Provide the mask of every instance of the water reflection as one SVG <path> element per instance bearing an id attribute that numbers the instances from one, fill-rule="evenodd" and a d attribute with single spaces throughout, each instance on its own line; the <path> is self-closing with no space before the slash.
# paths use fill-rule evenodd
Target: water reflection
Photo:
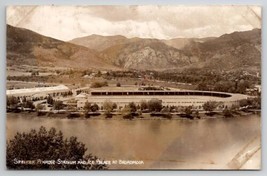
<path id="1" fill-rule="evenodd" d="M 26 117 L 23 114 L 7 114 L 7 139 L 12 138 L 16 132 L 26 132 L 33 128 L 37 129 L 42 125 L 48 128 L 53 127 L 62 131 L 66 137 L 77 136 L 79 140 L 86 144 L 88 151 L 102 158 L 108 159 L 141 160 L 145 161 L 145 165 L 134 166 L 114 165 L 110 168 L 136 168 L 140 169 L 145 168 L 173 168 L 177 169 L 182 168 L 220 168 L 224 165 L 250 140 L 256 136 L 260 135 L 260 118 L 256 116 L 235 118 L 233 119 L 214 119 L 196 120 L 192 121 L 188 120 L 136 120 L 132 121 L 124 120 L 111 120 L 73 119 L 75 120 L 48 118 Z"/>

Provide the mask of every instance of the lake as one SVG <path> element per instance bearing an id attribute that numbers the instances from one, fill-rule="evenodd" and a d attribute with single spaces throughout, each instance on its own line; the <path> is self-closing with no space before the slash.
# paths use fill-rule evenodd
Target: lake
<path id="1" fill-rule="evenodd" d="M 227 119 L 222 118 L 214 119 L 186 120 L 179 119 L 165 120 L 143 120 L 139 119 L 135 120 L 105 119 L 64 119 L 44 117 L 35 117 L 35 115 L 7 113 L 7 121 L 6 125 L 7 131 L 7 139 L 12 139 L 17 132 L 27 132 L 31 129 L 38 129 L 41 125 L 47 128 L 54 127 L 58 130 L 62 130 L 64 137 L 77 136 L 78 140 L 84 143 L 88 149 L 88 152 L 101 158 L 107 160 L 121 160 L 142 161 L 144 164 L 132 164 L 128 165 L 122 164 L 113 164 L 108 167 L 111 169 L 204 169 L 227 169 L 227 163 L 242 149 L 252 140 L 260 136 L 261 130 L 261 118 L 257 115 L 251 115 L 242 117 Z M 255 160 L 251 166 L 256 168 L 260 167 L 260 151 L 256 153 L 256 157 L 251 158 Z"/>

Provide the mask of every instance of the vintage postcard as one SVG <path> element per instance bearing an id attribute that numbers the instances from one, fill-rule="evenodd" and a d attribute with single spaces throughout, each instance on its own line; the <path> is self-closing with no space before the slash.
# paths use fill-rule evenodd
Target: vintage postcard
<path id="1" fill-rule="evenodd" d="M 261 170 L 261 7 L 250 5 L 186 6 L 158 6 L 154 5 L 140 6 L 18 6 L 14 5 L 6 7 L 6 64 L 6 168 L 14 170 L 144 170 Z"/>

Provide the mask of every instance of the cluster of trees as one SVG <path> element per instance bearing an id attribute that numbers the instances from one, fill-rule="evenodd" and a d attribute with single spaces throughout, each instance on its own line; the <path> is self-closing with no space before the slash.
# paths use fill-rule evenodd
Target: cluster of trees
<path id="1" fill-rule="evenodd" d="M 48 104 L 52 105 L 55 110 L 60 110 L 64 108 L 66 106 L 62 103 L 64 102 L 59 100 L 54 100 L 52 96 L 49 95 L 46 99 Z"/>
<path id="2" fill-rule="evenodd" d="M 157 99 L 152 99 L 149 101 L 142 100 L 137 106 L 134 102 L 130 102 L 129 104 L 122 108 L 123 107 L 119 107 L 122 113 L 125 118 L 132 118 L 133 116 L 140 115 L 143 113 L 141 112 L 147 110 L 150 112 L 160 112 L 162 109 L 162 101 Z M 104 114 L 106 115 L 106 118 L 110 118 L 113 116 L 112 111 L 113 111 L 118 108 L 117 104 L 109 100 L 106 100 L 101 108 L 104 110 Z M 86 102 L 84 108 L 86 117 L 89 111 L 90 112 L 95 112 L 99 110 L 100 109 L 98 105 L 96 104 L 92 104 L 88 102 Z"/>
<path id="3" fill-rule="evenodd" d="M 119 81 L 116 85 L 117 87 L 121 87 L 121 83 Z"/>
<path id="4" fill-rule="evenodd" d="M 247 80 L 241 79 L 242 80 L 237 80 L 233 81 L 227 80 L 219 81 L 215 83 L 211 86 L 206 83 L 207 82 L 202 82 L 197 85 L 197 89 L 206 91 L 210 90 L 222 92 L 240 93 L 244 94 L 245 92 L 246 94 L 246 89 L 250 87 L 253 83 L 252 83 Z"/>
<path id="5" fill-rule="evenodd" d="M 193 68 L 195 69 L 183 69 L 183 71 L 170 72 L 166 71 L 165 72 L 151 71 L 138 71 L 134 70 L 124 71 L 111 71 L 106 74 L 107 77 L 112 78 L 120 77 L 137 78 L 144 77 L 149 74 L 150 79 L 155 79 L 174 82 L 179 82 L 188 83 L 196 85 L 196 89 L 203 90 L 209 90 L 226 92 L 237 93 L 245 93 L 246 89 L 253 85 L 260 83 L 260 78 L 256 76 L 256 73 L 249 73 L 245 70 L 227 71 L 229 72 L 215 70 L 211 70 L 207 69 L 208 70 Z"/>
<path id="6" fill-rule="evenodd" d="M 91 70 L 85 70 L 83 71 L 82 72 L 82 76 L 89 75 L 90 75 L 94 72 Z"/>
<path id="7" fill-rule="evenodd" d="M 63 103 L 63 101 L 57 100 L 55 102 L 54 100 L 53 107 L 55 110 L 60 110 L 64 108 L 65 106 Z"/>
<path id="8" fill-rule="evenodd" d="M 86 102 L 84 106 L 85 113 L 84 113 L 86 118 L 89 117 L 88 113 L 91 112 L 95 112 L 99 110 L 99 106 L 98 105 L 94 103 L 95 104 L 92 104 L 88 102 Z"/>
<path id="9" fill-rule="evenodd" d="M 111 118 L 112 116 L 112 111 L 115 109 L 117 109 L 117 104 L 112 102 L 113 101 L 108 100 L 103 103 L 103 108 L 105 111 L 106 118 Z"/>
<path id="10" fill-rule="evenodd" d="M 140 74 L 136 71 L 110 71 L 104 76 L 107 78 L 112 78 L 110 77 L 117 78 L 115 77 L 122 78 L 120 77 L 126 78 L 124 77 L 134 78 L 138 78 L 138 77 Z"/>
<path id="11" fill-rule="evenodd" d="M 31 76 L 39 76 L 39 71 L 32 71 L 31 74 Z"/>
<path id="12" fill-rule="evenodd" d="M 23 101 L 21 106 L 24 108 L 34 109 L 35 107 L 33 103 L 33 101 L 27 100 L 25 101 Z"/>
<path id="13" fill-rule="evenodd" d="M 124 106 L 123 112 L 127 114 L 128 111 L 128 114 L 133 114 L 137 112 L 137 110 L 139 115 L 140 113 L 141 115 L 142 111 L 146 111 L 147 110 L 149 112 L 160 112 L 162 109 L 163 108 L 162 101 L 158 99 L 152 99 L 148 101 L 142 100 L 140 101 L 140 105 L 138 104 L 137 106 L 134 102 L 130 102 L 128 105 L 127 104 L 125 108 Z"/>
<path id="14" fill-rule="evenodd" d="M 93 82 L 90 87 L 93 88 L 98 88 L 106 86 L 108 86 L 108 85 L 107 81 L 102 81 L 104 82 L 98 81 L 94 82 Z"/>
<path id="15" fill-rule="evenodd" d="M 135 117 L 133 116 L 141 116 L 142 118 L 142 112 L 149 112 L 153 115 L 160 116 L 167 118 L 172 118 L 171 112 L 178 112 L 182 113 L 180 115 L 184 117 L 192 119 L 195 118 L 200 118 L 199 111 L 195 109 L 191 106 L 184 106 L 180 107 L 170 106 L 163 106 L 161 101 L 157 99 L 153 99 L 149 101 L 142 100 L 137 106 L 133 101 L 124 107 L 121 111 L 124 118 L 131 119 Z M 222 112 L 224 117 L 233 117 L 233 114 L 240 108 L 240 105 L 251 106 L 252 107 L 260 107 L 260 99 L 256 98 L 258 99 L 252 99 L 244 100 L 240 101 L 240 104 L 233 105 L 230 107 L 224 106 L 226 107 L 220 107 L 224 110 Z M 203 110 L 206 111 L 206 115 L 212 116 L 216 113 L 214 112 L 218 106 L 220 106 L 220 103 L 213 101 L 209 101 L 203 104 Z M 110 101 L 110 105 L 112 104 Z"/>
<path id="16" fill-rule="evenodd" d="M 156 99 L 152 99 L 147 102 L 147 106 L 149 110 L 149 111 L 153 112 L 157 112 L 161 111 L 162 107 L 163 107 L 162 102 L 162 100 Z"/>
<path id="17" fill-rule="evenodd" d="M 254 98 L 244 99 L 239 102 L 239 106 L 242 108 L 248 108 L 261 109 L 261 96 L 258 96 Z"/>
<path id="18" fill-rule="evenodd" d="M 60 94 L 64 97 L 71 96 L 73 95 L 72 91 L 67 92 L 62 93 Z"/>
<path id="19" fill-rule="evenodd" d="M 12 110 L 18 110 L 19 107 L 24 108 L 30 109 L 34 109 L 35 107 L 32 100 L 27 100 L 26 97 L 21 98 L 10 96 L 12 97 L 7 97 L 6 100 L 6 105 L 7 109 Z"/>
<path id="20" fill-rule="evenodd" d="M 29 109 L 34 110 L 34 109 L 38 112 L 44 109 L 44 105 L 40 104 L 37 104 L 35 108 L 35 106 L 32 100 L 25 97 L 19 98 L 20 97 L 16 97 L 10 96 L 12 97 L 7 97 L 6 104 L 8 110 L 16 111 L 17 110 L 20 108 L 23 109 Z M 49 96 L 45 99 L 47 99 L 47 103 L 51 105 L 56 110 L 60 110 L 64 108 L 66 106 L 63 103 L 63 101 L 55 100 L 50 96 Z"/>
<path id="21" fill-rule="evenodd" d="M 7 76 L 7 80 L 14 80 L 18 81 L 31 82 L 47 82 L 49 78 L 49 76 Z"/>
<path id="22" fill-rule="evenodd" d="M 210 113 L 216 109 L 218 105 L 218 103 L 214 101 L 209 101 L 203 104 L 203 109 L 209 113 Z"/>
<path id="23" fill-rule="evenodd" d="M 107 166 L 96 162 L 99 158 L 91 154 L 87 155 L 86 154 L 87 149 L 83 143 L 78 141 L 76 137 L 64 138 L 62 131 L 57 132 L 55 128 L 48 130 L 44 127 L 42 125 L 38 131 L 32 129 L 29 133 L 17 133 L 12 140 L 7 141 L 6 156 L 6 162 L 7 168 L 12 169 L 73 169 L 96 170 L 107 169 Z M 78 160 L 89 162 L 87 163 L 94 161 L 94 164 L 73 164 L 43 164 L 38 162 L 39 160 L 44 161 L 49 161 L 53 160 L 57 161 L 59 159 L 73 161 L 80 161 Z M 36 161 L 36 164 L 23 164 L 15 163 L 19 160 L 30 161 Z"/>
<path id="24" fill-rule="evenodd" d="M 43 110 L 45 109 L 45 106 L 42 104 L 37 104 L 35 108 L 36 112 L 37 112 L 37 116 L 43 115 L 42 114 L 41 110 Z"/>
<path id="25" fill-rule="evenodd" d="M 146 87 L 140 87 L 139 90 L 164 90 L 164 87 L 160 87 L 150 86 L 150 85 Z"/>
<path id="26" fill-rule="evenodd" d="M 51 105 L 55 104 L 54 103 L 54 98 L 53 100 L 52 96 L 48 96 L 47 99 L 47 103 Z"/>
<path id="27" fill-rule="evenodd" d="M 18 107 L 18 103 L 21 101 L 16 97 L 10 96 L 12 97 L 6 97 L 6 107 L 10 109 L 16 109 Z"/>
<path id="28" fill-rule="evenodd" d="M 130 102 L 129 104 L 122 108 L 119 108 L 121 113 L 125 119 L 132 119 L 136 116 L 143 118 L 142 117 L 142 112 L 149 112 L 153 115 L 164 116 L 162 117 L 170 118 L 172 117 L 171 112 L 179 111 L 183 113 L 186 117 L 190 118 L 195 117 L 199 118 L 199 112 L 195 110 L 194 111 L 192 106 L 190 106 L 177 108 L 173 106 L 169 107 L 168 106 L 164 107 L 161 100 L 157 99 L 152 99 L 148 101 L 142 100 L 137 106 L 134 102 Z M 105 111 L 105 115 L 108 117 L 112 117 L 112 112 L 117 106 L 116 104 L 108 100 L 104 102 L 103 108 Z M 214 111 L 217 106 L 217 102 L 206 102 L 204 106 L 204 110 L 210 112 Z"/>

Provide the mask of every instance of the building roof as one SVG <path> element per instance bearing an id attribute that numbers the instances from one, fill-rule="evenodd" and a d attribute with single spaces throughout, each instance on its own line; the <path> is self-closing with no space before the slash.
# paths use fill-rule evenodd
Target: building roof
<path id="1" fill-rule="evenodd" d="M 9 96 L 31 96 L 42 93 L 44 94 L 47 93 L 54 93 L 66 91 L 69 91 L 69 88 L 67 86 L 63 85 L 57 85 L 59 86 L 47 87 L 40 87 L 32 88 L 20 89 L 6 90 L 6 95 Z"/>
<path id="2" fill-rule="evenodd" d="M 137 98 L 141 99 L 147 97 L 154 98 L 152 97 L 161 99 L 165 97 L 166 98 L 181 98 L 188 99 L 188 98 L 192 99 L 196 98 L 197 99 L 201 99 L 209 101 L 209 100 L 222 101 L 220 100 L 231 101 L 236 101 L 249 98 L 250 96 L 242 94 L 231 93 L 225 92 L 205 91 L 193 90 L 181 90 L 177 91 L 169 90 L 168 91 L 164 90 L 164 91 L 160 90 L 156 90 L 148 91 L 144 90 L 140 91 L 128 91 L 124 90 L 118 91 L 110 90 L 102 91 L 104 90 L 99 90 L 97 91 L 91 91 L 91 95 L 90 97 L 106 99 L 116 98 L 121 99 L 130 99 Z M 164 93 L 163 95 L 157 94 L 155 93 Z M 120 94 L 114 94 L 118 92 L 122 93 Z M 146 92 L 148 93 L 150 94 L 146 94 Z M 167 94 L 170 93 L 170 95 Z M 154 92 L 155 94 L 152 93 Z M 176 94 L 171 94 L 174 93 Z"/>
<path id="3" fill-rule="evenodd" d="M 87 98 L 88 94 L 84 93 L 81 93 L 79 94 L 74 98 Z"/>

